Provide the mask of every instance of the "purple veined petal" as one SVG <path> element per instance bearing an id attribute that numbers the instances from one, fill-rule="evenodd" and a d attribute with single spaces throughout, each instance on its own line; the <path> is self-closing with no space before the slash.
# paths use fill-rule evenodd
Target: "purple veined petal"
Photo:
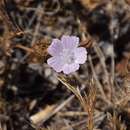
<path id="1" fill-rule="evenodd" d="M 49 54 L 53 56 L 57 56 L 59 53 L 60 51 L 61 53 L 62 49 L 61 41 L 57 39 L 53 39 L 52 43 L 51 44 L 48 48 L 48 50 L 47 50 Z"/>
<path id="2" fill-rule="evenodd" d="M 78 64 L 72 63 L 74 64 L 68 64 L 64 65 L 63 69 L 63 73 L 65 74 L 69 74 L 73 72 L 74 72 L 79 69 L 79 64 Z"/>
<path id="3" fill-rule="evenodd" d="M 72 49 L 78 47 L 79 43 L 79 38 L 75 36 L 67 36 L 63 35 L 61 39 L 61 42 L 64 49 L 70 49 L 68 48 Z"/>
<path id="4" fill-rule="evenodd" d="M 55 56 L 53 57 L 52 57 L 47 60 L 47 64 L 53 68 L 56 72 L 61 72 L 64 64 L 59 56 Z"/>
<path id="5" fill-rule="evenodd" d="M 75 59 L 75 63 L 82 64 L 84 64 L 87 59 L 87 50 L 83 47 L 79 47 L 74 50 Z"/>

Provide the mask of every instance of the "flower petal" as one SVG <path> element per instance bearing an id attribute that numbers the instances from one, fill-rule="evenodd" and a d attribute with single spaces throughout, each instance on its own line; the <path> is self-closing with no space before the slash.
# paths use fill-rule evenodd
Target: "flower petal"
<path id="1" fill-rule="evenodd" d="M 79 64 L 84 64 L 87 59 L 87 50 L 83 47 L 78 47 L 80 48 L 76 48 L 74 51 L 75 57 L 76 58 L 75 62 Z"/>
<path id="2" fill-rule="evenodd" d="M 72 63 L 74 64 L 68 64 L 64 65 L 63 70 L 64 74 L 69 74 L 73 72 L 74 72 L 79 69 L 79 64 Z"/>
<path id="3" fill-rule="evenodd" d="M 61 72 L 64 64 L 63 63 L 60 57 L 59 56 L 55 56 L 50 58 L 47 60 L 48 65 L 52 67 L 56 72 Z"/>
<path id="4" fill-rule="evenodd" d="M 60 51 L 61 53 L 62 49 L 61 41 L 57 39 L 53 39 L 53 40 L 47 51 L 48 51 L 49 54 L 53 56 L 55 56 L 59 54 Z"/>
<path id="5" fill-rule="evenodd" d="M 79 38 L 75 36 L 67 36 L 63 35 L 61 39 L 61 41 L 63 48 L 65 48 L 70 49 L 68 48 L 72 49 L 78 47 L 79 43 Z"/>

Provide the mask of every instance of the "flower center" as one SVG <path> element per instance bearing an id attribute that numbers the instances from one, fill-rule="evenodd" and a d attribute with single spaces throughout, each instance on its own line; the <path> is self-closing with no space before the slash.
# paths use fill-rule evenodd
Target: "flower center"
<path id="1" fill-rule="evenodd" d="M 62 54 L 61 52 L 61 57 L 62 57 L 65 64 L 70 64 L 74 63 L 75 59 L 74 53 L 73 50 L 67 49 L 63 49 Z"/>

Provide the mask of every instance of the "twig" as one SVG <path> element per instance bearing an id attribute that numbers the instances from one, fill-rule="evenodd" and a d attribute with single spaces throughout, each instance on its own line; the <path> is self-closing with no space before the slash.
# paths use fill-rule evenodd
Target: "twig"
<path id="1" fill-rule="evenodd" d="M 39 29 L 41 24 L 41 19 L 43 14 L 41 13 L 39 13 L 38 17 L 37 21 L 38 19 L 38 22 L 35 28 L 35 30 L 33 34 L 33 38 L 31 44 L 32 46 L 36 41 L 38 39 L 36 39 L 39 33 Z M 37 11 L 42 9 L 42 8 L 40 4 L 36 10 L 37 14 L 39 11 Z"/>
<path id="2" fill-rule="evenodd" d="M 88 61 L 89 59 L 91 69 L 93 74 L 94 79 L 95 79 L 97 86 L 98 87 L 101 94 L 105 101 L 110 105 L 112 103 L 108 100 L 107 99 L 106 94 L 105 94 L 103 89 L 98 79 L 95 71 L 94 68 L 91 57 L 89 55 L 88 57 Z"/>
<path id="3" fill-rule="evenodd" d="M 47 112 L 45 116 L 45 110 L 42 110 L 42 111 L 35 114 L 30 117 L 30 119 L 32 122 L 32 123 L 36 124 L 40 124 L 45 122 L 46 121 L 58 112 L 69 103 L 75 98 L 75 95 L 71 95 L 68 99 L 66 99 L 63 103 L 52 106 L 53 107 L 49 109 L 48 114 Z M 84 85 L 81 89 L 81 91 L 85 89 L 85 87 Z"/>

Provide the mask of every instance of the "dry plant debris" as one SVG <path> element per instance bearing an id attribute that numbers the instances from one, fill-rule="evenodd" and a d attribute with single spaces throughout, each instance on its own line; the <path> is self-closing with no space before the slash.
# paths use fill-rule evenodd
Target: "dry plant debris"
<path id="1" fill-rule="evenodd" d="M 0 130 L 130 130 L 130 35 L 130 0 L 1 0 L 0 3 Z M 87 60 L 81 67 L 74 72 L 66 75 L 61 72 L 55 72 L 47 63 L 49 56 L 47 49 L 51 44 L 53 39 L 59 39 L 64 35 L 79 37 L 80 41 L 79 46 L 87 50 Z"/>

